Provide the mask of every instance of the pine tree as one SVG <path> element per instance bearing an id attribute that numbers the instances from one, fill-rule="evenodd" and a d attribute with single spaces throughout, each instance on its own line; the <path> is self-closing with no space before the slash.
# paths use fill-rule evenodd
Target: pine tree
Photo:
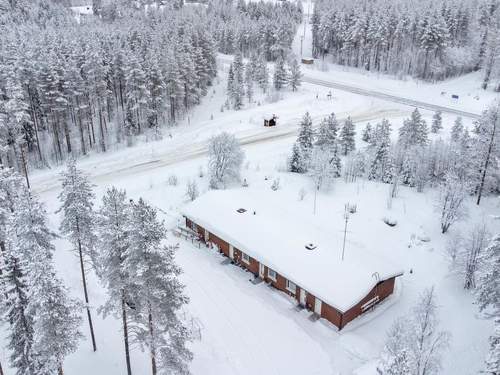
<path id="1" fill-rule="evenodd" d="M 336 145 L 337 141 L 338 125 L 335 114 L 333 113 L 323 120 L 320 124 L 316 140 L 315 145 L 322 147 L 326 146 L 327 147 L 333 149 Z"/>
<path id="2" fill-rule="evenodd" d="M 122 320 L 122 324 L 127 374 L 132 375 L 130 359 L 129 336 L 129 315 L 136 305 L 130 296 L 132 292 L 130 285 L 130 271 L 125 266 L 126 254 L 128 247 L 128 228 L 129 207 L 126 201 L 126 192 L 113 187 L 108 189 L 102 199 L 102 206 L 99 211 L 98 222 L 98 242 L 100 250 L 98 265 L 98 275 L 107 290 L 108 297 L 103 308 L 103 312 L 105 316 L 111 313 Z"/>
<path id="3" fill-rule="evenodd" d="M 304 166 L 306 171 L 312 153 L 314 140 L 314 133 L 312 125 L 312 120 L 309 112 L 306 112 L 299 126 L 300 127 L 297 142 L 299 146 L 300 150 L 300 155 L 302 159 L 302 166 Z"/>
<path id="4" fill-rule="evenodd" d="M 257 81 L 258 85 L 264 93 L 267 91 L 269 84 L 269 73 L 266 60 L 264 55 L 262 54 L 259 56 L 257 68 L 255 72 L 254 79 Z"/>
<path id="5" fill-rule="evenodd" d="M 450 137 L 452 142 L 458 142 L 462 137 L 464 130 L 463 122 L 461 117 L 457 117 L 451 130 L 451 134 Z"/>
<path id="6" fill-rule="evenodd" d="M 433 116 L 431 130 L 432 133 L 437 134 L 442 128 L 442 112 L 440 111 L 436 111 Z"/>
<path id="7" fill-rule="evenodd" d="M 369 143 L 371 142 L 372 128 L 371 124 L 369 123 L 368 122 L 364 129 L 362 135 L 362 141 Z"/>
<path id="8" fill-rule="evenodd" d="M 288 81 L 288 85 L 291 87 L 292 91 L 297 91 L 298 87 L 301 86 L 302 76 L 303 76 L 300 70 L 300 66 L 297 60 L 298 59 L 292 58 L 291 62 L 290 63 L 290 68 L 287 80 Z"/>
<path id="9" fill-rule="evenodd" d="M 491 169 L 497 167 L 495 157 L 500 149 L 500 102 L 499 100 L 486 111 L 482 115 L 477 124 L 475 131 L 477 135 L 477 150 L 480 174 L 478 184 L 476 188 L 477 194 L 477 205 L 479 205 L 481 200 L 487 177 Z"/>
<path id="10" fill-rule="evenodd" d="M 288 168 L 290 172 L 297 173 L 305 173 L 307 169 L 305 165 L 304 166 L 304 161 L 299 144 L 298 142 L 295 142 L 292 149 L 292 154 L 289 159 L 288 164 Z"/>
<path id="11" fill-rule="evenodd" d="M 13 217 L 12 226 L 17 229 L 15 243 L 15 254 L 26 263 L 26 282 L 29 292 L 27 300 L 26 315 L 30 316 L 33 322 L 33 342 L 31 354 L 36 370 L 35 374 L 40 375 L 62 373 L 62 365 L 65 357 L 76 350 L 78 340 L 81 336 L 79 329 L 81 319 L 78 314 L 79 304 L 75 301 L 68 297 L 68 292 L 61 281 L 56 275 L 52 264 L 54 247 L 51 242 L 55 235 L 47 227 L 45 209 L 29 191 L 25 189 L 17 202 Z"/>
<path id="12" fill-rule="evenodd" d="M 33 341 L 33 320 L 31 316 L 27 314 L 28 300 L 29 293 L 25 273 L 26 273 L 25 266 L 21 260 L 12 253 L 15 243 L 15 236 L 10 239 L 9 250 L 3 250 L 0 254 L 2 272 L 0 275 L 0 293 L 4 296 L 0 300 L 0 305 L 3 311 L 2 322 L 8 323 L 7 332 L 7 347 L 10 351 L 10 366 L 16 370 L 16 374 L 20 375 L 27 374 L 34 374 L 36 369 L 32 353 Z"/>
<path id="13" fill-rule="evenodd" d="M 347 155 L 351 152 L 355 150 L 355 135 L 356 135 L 354 123 L 349 116 L 344 122 L 340 135 L 340 143 L 341 151 L 343 155 Z"/>
<path id="14" fill-rule="evenodd" d="M 86 277 L 85 262 L 86 257 L 96 263 L 95 248 L 96 239 L 95 232 L 95 215 L 93 209 L 93 201 L 96 197 L 92 191 L 92 186 L 87 178 L 81 170 L 77 169 L 75 159 L 69 159 L 67 166 L 67 170 L 61 174 L 62 190 L 58 198 L 62 205 L 57 212 L 63 212 L 63 218 L 60 225 L 60 229 L 62 233 L 68 236 L 74 247 L 74 250 L 78 253 L 85 301 L 93 351 L 97 350 L 91 313 L 89 303 L 88 289 Z"/>
<path id="15" fill-rule="evenodd" d="M 375 128 L 372 132 L 370 143 L 371 144 L 370 148 L 371 160 L 368 173 L 368 178 L 370 179 L 382 181 L 387 183 L 392 181 L 392 165 L 390 160 L 391 156 L 391 139 L 390 141 L 391 126 L 387 119 L 383 119 L 381 123 L 377 124 Z"/>
<path id="16" fill-rule="evenodd" d="M 425 120 L 423 120 L 421 115 L 417 107 L 412 113 L 410 119 L 406 119 L 403 124 L 403 125 L 399 130 L 399 142 L 407 147 L 415 145 L 419 145 L 422 146 L 428 144 L 428 129 Z"/>
<path id="17" fill-rule="evenodd" d="M 193 356 L 185 345 L 189 338 L 189 333 L 178 316 L 179 309 L 189 301 L 183 293 L 183 285 L 177 280 L 181 271 L 174 261 L 175 247 L 161 245 L 166 236 L 166 231 L 163 223 L 158 220 L 156 210 L 141 200 L 131 206 L 131 217 L 129 223 L 129 229 L 128 246 L 125 258 L 125 267 L 131 271 L 129 276 L 133 282 L 135 308 L 132 315 L 136 340 L 149 349 L 152 367 L 152 374 L 156 375 L 159 367 L 161 372 L 183 374 L 189 373 L 187 365 Z"/>
<path id="18" fill-rule="evenodd" d="M 273 87 L 278 91 L 282 90 L 287 85 L 288 81 L 288 76 L 287 71 L 283 57 L 280 55 L 277 59 L 275 63 L 275 65 L 273 77 Z"/>
<path id="19" fill-rule="evenodd" d="M 251 63 L 247 63 L 245 67 L 245 90 L 247 98 L 250 104 L 252 101 L 254 92 L 253 83 L 253 75 Z"/>

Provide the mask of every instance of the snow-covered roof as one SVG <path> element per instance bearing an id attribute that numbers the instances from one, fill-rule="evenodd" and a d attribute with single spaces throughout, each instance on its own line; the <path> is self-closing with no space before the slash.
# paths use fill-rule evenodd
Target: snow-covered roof
<path id="1" fill-rule="evenodd" d="M 264 264 L 341 312 L 347 311 L 365 297 L 377 283 L 377 276 L 380 281 L 402 274 L 401 270 L 386 259 L 377 254 L 377 249 L 362 248 L 353 243 L 349 243 L 344 260 L 341 259 L 343 238 L 342 228 L 324 230 L 325 226 L 300 218 L 294 211 L 294 205 L 297 201 L 286 202 L 276 199 L 277 192 L 243 188 L 231 190 L 210 191 L 200 197 L 185 208 L 183 215 L 235 247 Z M 310 251 L 305 246 L 312 243 L 317 247 Z M 246 209 L 243 213 L 237 212 L 241 208 Z"/>

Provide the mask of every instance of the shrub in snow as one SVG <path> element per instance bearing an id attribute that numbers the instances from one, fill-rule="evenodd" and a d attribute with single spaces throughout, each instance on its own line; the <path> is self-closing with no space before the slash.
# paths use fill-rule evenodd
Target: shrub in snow
<path id="1" fill-rule="evenodd" d="M 271 186 L 271 189 L 274 191 L 276 191 L 280 189 L 280 179 L 278 178 L 274 180 L 273 181 L 273 182 Z"/>
<path id="2" fill-rule="evenodd" d="M 239 180 L 241 167 L 244 159 L 244 154 L 235 136 L 225 132 L 213 137 L 209 141 L 208 151 L 209 157 L 208 166 L 210 178 L 210 187 L 213 189 L 218 189 L 225 188 L 228 184 Z"/>
<path id="3" fill-rule="evenodd" d="M 204 176 L 204 170 L 202 166 L 199 166 L 198 175 L 201 178 L 205 177 Z"/>
<path id="4" fill-rule="evenodd" d="M 193 181 L 189 181 L 186 186 L 186 195 L 189 199 L 190 201 L 194 201 L 199 195 L 199 190 L 196 181 L 192 180 Z"/>
<path id="5" fill-rule="evenodd" d="M 177 186 L 178 184 L 178 179 L 176 175 L 171 175 L 169 176 L 167 181 L 168 185 L 173 186 Z"/>
<path id="6" fill-rule="evenodd" d="M 244 187 L 248 187 L 249 185 L 246 178 L 243 180 L 242 186 Z"/>

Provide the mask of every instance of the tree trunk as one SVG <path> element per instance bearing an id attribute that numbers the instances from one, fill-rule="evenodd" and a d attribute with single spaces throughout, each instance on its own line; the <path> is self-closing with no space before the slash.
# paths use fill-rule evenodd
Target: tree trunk
<path id="1" fill-rule="evenodd" d="M 496 135 L 496 130 L 498 119 L 498 112 L 497 112 L 493 120 L 494 122 L 487 153 L 485 162 L 484 167 L 482 173 L 481 180 L 479 188 L 477 201 L 477 205 L 479 205 L 481 199 L 485 181 L 487 170 L 489 166 L 492 151 L 495 137 Z"/>
<path id="2" fill-rule="evenodd" d="M 58 375 L 64 375 L 64 373 L 62 365 L 59 365 L 58 370 Z"/>
<path id="3" fill-rule="evenodd" d="M 124 341 L 125 351 L 126 361 L 127 371 L 127 375 L 132 375 L 130 360 L 129 344 L 128 331 L 127 315 L 126 308 L 125 293 L 123 289 L 122 291 L 121 301 L 122 309 L 122 317 L 123 331 Z"/>
<path id="4" fill-rule="evenodd" d="M 150 346 L 151 357 L 152 371 L 152 375 L 157 375 L 156 354 L 154 339 L 153 319 L 152 317 L 151 308 L 149 308 L 148 318 L 149 326 L 149 331 L 151 338 L 151 348 Z"/>
<path id="5" fill-rule="evenodd" d="M 0 375 L 4 375 L 4 373 L 2 368 L 1 361 L 0 363 Z"/>
<path id="6" fill-rule="evenodd" d="M 92 343 L 93 351 L 96 352 L 97 350 L 94 332 L 91 313 L 89 306 L 89 301 L 87 288 L 86 277 L 84 267 L 83 255 L 81 243 L 80 239 L 78 239 L 78 246 L 80 262 L 81 273 L 85 300 L 88 320 Z M 77 230 L 79 233 L 79 225 L 77 219 Z"/>

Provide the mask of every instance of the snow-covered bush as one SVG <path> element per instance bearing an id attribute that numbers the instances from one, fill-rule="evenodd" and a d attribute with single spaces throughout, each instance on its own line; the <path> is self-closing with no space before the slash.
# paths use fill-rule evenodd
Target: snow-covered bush
<path id="1" fill-rule="evenodd" d="M 446 233 L 452 224 L 464 218 L 467 212 L 464 203 L 468 193 L 468 183 L 462 179 L 453 171 L 446 173 L 444 180 L 440 186 L 438 199 L 436 205 L 436 210 L 440 212 L 441 233 Z"/>
<path id="2" fill-rule="evenodd" d="M 199 195 L 199 190 L 197 184 L 195 180 L 191 180 L 190 182 L 189 180 L 186 186 L 186 195 L 189 199 L 190 201 L 194 201 Z"/>
<path id="3" fill-rule="evenodd" d="M 280 189 L 280 178 L 276 178 L 278 179 L 274 179 L 272 185 L 271 184 L 271 189 L 274 191 L 276 191 Z"/>
<path id="4" fill-rule="evenodd" d="M 210 187 L 213 189 L 223 189 L 230 183 L 238 181 L 240 178 L 240 172 L 244 157 L 244 152 L 242 151 L 238 141 L 235 136 L 225 132 L 213 137 L 209 141 L 208 151 L 209 157 L 208 166 L 210 178 Z"/>
<path id="5" fill-rule="evenodd" d="M 298 195 L 298 199 L 299 201 L 303 201 L 307 193 L 307 191 L 303 187 L 299 190 Z"/>
<path id="6" fill-rule="evenodd" d="M 395 218 L 387 217 L 387 216 L 383 218 L 383 222 L 388 225 L 388 226 L 393 227 L 397 225 L 397 220 L 393 219 Z"/>
<path id="7" fill-rule="evenodd" d="M 173 174 L 169 176 L 167 181 L 168 185 L 173 186 L 177 186 L 178 184 L 178 179 L 176 175 L 174 174 Z"/>
<path id="8" fill-rule="evenodd" d="M 450 339 L 449 331 L 439 331 L 439 322 L 437 316 L 437 306 L 433 287 L 424 291 L 415 305 L 408 315 L 397 319 L 387 334 L 387 338 L 378 372 L 385 375 L 430 375 L 439 374 L 441 367 L 441 356 L 443 351 L 448 348 Z"/>

